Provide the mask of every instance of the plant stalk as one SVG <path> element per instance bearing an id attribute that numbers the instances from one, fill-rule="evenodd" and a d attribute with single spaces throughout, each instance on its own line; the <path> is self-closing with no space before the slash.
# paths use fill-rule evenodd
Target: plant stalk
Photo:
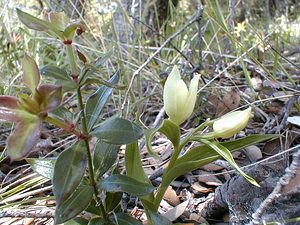
<path id="1" fill-rule="evenodd" d="M 171 157 L 168 165 L 166 169 L 162 178 L 162 182 L 159 188 L 155 197 L 154 204 L 155 209 L 158 210 L 159 205 L 166 191 L 169 184 L 164 184 L 164 175 L 175 165 L 181 151 L 188 142 L 190 141 L 194 134 L 202 130 L 207 126 L 208 126 L 212 125 L 213 121 L 211 121 L 208 119 L 199 126 L 190 132 L 187 137 L 184 138 L 181 142 L 179 146 L 174 146 L 174 151 Z"/>
<path id="2" fill-rule="evenodd" d="M 87 153 L 88 163 L 88 168 L 90 179 L 90 183 L 94 189 L 94 193 L 96 201 L 99 206 L 102 216 L 105 222 L 108 222 L 108 216 L 106 212 L 102 202 L 99 198 L 99 193 L 96 182 L 94 173 L 94 169 L 93 165 L 92 156 L 90 148 L 88 139 L 84 139 L 83 141 L 84 141 Z M 85 114 L 83 101 L 80 87 L 78 87 L 77 90 L 77 96 L 80 112 L 81 110 L 81 116 L 82 128 L 84 135 L 89 136 L 89 133 Z M 70 66 L 72 74 L 72 77 L 78 77 L 78 71 L 73 49 L 70 43 L 66 45 L 67 50 L 67 54 L 69 59 Z M 74 82 L 78 80 L 73 78 Z"/>
<path id="3" fill-rule="evenodd" d="M 88 136 L 84 135 L 82 132 L 75 129 L 75 125 L 73 124 L 68 124 L 68 122 L 62 121 L 52 117 L 47 116 L 47 117 L 44 118 L 44 121 L 48 122 L 48 123 L 60 128 L 67 132 L 74 134 L 78 139 L 88 139 Z"/>
<path id="4" fill-rule="evenodd" d="M 78 76 L 79 75 L 78 72 L 77 66 L 74 53 L 73 49 L 71 44 L 66 44 L 67 54 L 67 55 L 69 59 L 70 66 L 72 75 L 74 76 Z"/>

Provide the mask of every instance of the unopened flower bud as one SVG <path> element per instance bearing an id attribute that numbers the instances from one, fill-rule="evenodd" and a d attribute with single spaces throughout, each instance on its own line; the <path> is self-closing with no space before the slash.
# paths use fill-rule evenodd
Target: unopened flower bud
<path id="1" fill-rule="evenodd" d="M 194 108 L 197 96 L 197 89 L 200 75 L 195 75 L 191 82 L 188 90 L 187 86 L 180 76 L 179 70 L 178 70 L 177 66 L 174 66 L 165 83 L 163 96 L 164 102 L 164 106 L 165 110 L 171 121 L 179 125 L 185 121 L 192 113 Z"/>
<path id="2" fill-rule="evenodd" d="M 247 126 L 249 120 L 252 116 L 252 109 L 250 106 L 247 110 L 237 111 L 226 114 L 218 119 L 213 123 L 213 133 L 215 138 L 228 138 L 236 134 L 242 130 Z"/>

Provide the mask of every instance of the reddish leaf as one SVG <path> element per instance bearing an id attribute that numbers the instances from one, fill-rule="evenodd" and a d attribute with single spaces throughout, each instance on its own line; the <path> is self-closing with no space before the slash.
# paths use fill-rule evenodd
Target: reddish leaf
<path id="1" fill-rule="evenodd" d="M 38 141 L 40 136 L 40 121 L 37 116 L 32 115 L 31 119 L 24 120 L 18 123 L 15 130 L 9 137 L 7 141 L 7 144 L 8 154 L 11 160 L 12 161 L 16 160 L 20 160 L 22 159 L 31 152 Z"/>
<path id="2" fill-rule="evenodd" d="M 80 60 L 85 64 L 87 63 L 87 58 L 86 57 L 83 53 L 78 50 L 77 49 L 77 54 Z"/>
<path id="3" fill-rule="evenodd" d="M 38 94 L 37 101 L 41 102 L 40 103 L 41 110 L 45 112 L 53 111 L 55 109 L 61 104 L 62 98 L 62 88 L 61 86 L 46 84 L 45 85 L 41 85 L 37 88 Z"/>
<path id="4" fill-rule="evenodd" d="M 16 97 L 8 96 L 0 96 L 0 122 L 18 122 L 20 119 L 17 112 L 19 108 L 18 104 L 18 100 Z"/>
<path id="5" fill-rule="evenodd" d="M 37 64 L 36 64 L 35 60 L 26 54 L 25 55 L 25 56 L 22 63 L 23 69 L 23 81 L 27 88 L 28 87 L 30 89 L 32 93 L 34 93 L 36 88 L 38 85 L 40 81 L 40 76 Z"/>

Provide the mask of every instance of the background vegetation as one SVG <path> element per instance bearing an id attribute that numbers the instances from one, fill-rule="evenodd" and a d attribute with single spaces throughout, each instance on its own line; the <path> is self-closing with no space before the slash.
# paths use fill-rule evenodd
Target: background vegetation
<path id="1" fill-rule="evenodd" d="M 87 27 L 87 31 L 75 41 L 74 45 L 87 59 L 87 63 L 100 62 L 100 68 L 95 76 L 106 81 L 116 70 L 120 70 L 120 89 L 115 90 L 111 99 L 104 112 L 104 117 L 108 117 L 116 113 L 126 118 L 137 119 L 144 127 L 154 127 L 163 117 L 162 89 L 165 79 L 174 65 L 179 63 L 184 77 L 187 81 L 195 73 L 200 73 L 203 78 L 193 116 L 181 127 L 187 130 L 208 118 L 214 118 L 239 107 L 251 103 L 255 105 L 255 118 L 245 131 L 246 134 L 257 133 L 274 133 L 283 135 L 278 143 L 282 150 L 265 153 L 261 148 L 264 158 L 298 145 L 300 140 L 293 136 L 299 134 L 299 130 L 292 128 L 299 126 L 299 122 L 287 123 L 288 116 L 299 115 L 299 86 L 300 76 L 299 72 L 300 36 L 300 3 L 295 0 L 269 0 L 261 1 L 227 0 L 200 1 L 195 0 L 161 1 L 147 0 L 143 1 L 99 0 L 30 0 L 0 0 L 0 94 L 16 96 L 25 90 L 21 78 L 21 59 L 26 51 L 31 54 L 40 66 L 53 65 L 68 69 L 68 63 L 65 59 L 62 45 L 43 33 L 30 30 L 21 24 L 17 17 L 15 8 L 19 8 L 40 18 L 46 17 L 51 10 L 65 11 L 73 20 L 82 20 Z M 33 175 L 26 162 L 8 163 L 4 155 L 5 141 L 11 130 L 11 125 L 1 123 L 0 148 L 2 152 L 0 169 L 2 184 L 0 195 L 1 208 L 18 205 L 22 208 L 20 201 L 25 199 L 34 202 L 40 199 L 50 201 L 51 189 L 47 180 Z M 43 140 L 35 153 L 37 157 L 55 156 L 75 139 L 44 124 Z M 76 109 L 78 107 L 73 95 L 65 96 L 68 107 Z M 162 165 L 151 165 L 152 161 L 144 155 L 144 166 L 157 169 Z M 203 14 L 197 20 L 193 20 L 199 11 L 199 4 L 204 6 Z M 96 89 L 93 84 L 83 93 L 87 96 Z M 167 144 L 163 141 L 158 143 L 158 147 Z M 48 77 L 43 82 L 52 82 Z M 152 57 L 156 50 L 160 53 Z M 150 59 L 146 66 L 142 65 Z M 191 26 L 185 26 L 192 21 Z M 149 169 L 149 175 L 154 172 Z M 173 40 L 168 40 L 173 35 Z"/>

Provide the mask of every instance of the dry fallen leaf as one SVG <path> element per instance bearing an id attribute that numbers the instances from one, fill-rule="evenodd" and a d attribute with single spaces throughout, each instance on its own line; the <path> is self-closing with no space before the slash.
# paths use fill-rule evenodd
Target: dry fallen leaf
<path id="1" fill-rule="evenodd" d="M 221 101 L 220 100 L 217 106 L 216 117 L 222 116 L 223 115 L 235 109 L 239 106 L 240 102 L 240 97 L 238 93 L 233 89 L 231 90 L 225 94 Z"/>
<path id="2" fill-rule="evenodd" d="M 262 158 L 262 153 L 260 149 L 261 148 L 259 148 L 256 146 L 252 145 L 252 146 L 245 147 L 245 155 L 246 153 L 249 158 L 250 156 L 251 161 L 254 162 L 255 162 Z"/>
<path id="3" fill-rule="evenodd" d="M 200 168 L 206 171 L 219 171 L 223 169 L 224 169 L 224 167 L 217 165 L 213 163 L 209 163 L 209 164 L 203 166 Z"/>
<path id="4" fill-rule="evenodd" d="M 162 215 L 171 221 L 173 221 L 177 219 L 179 217 L 184 213 L 187 206 L 189 202 L 189 200 L 187 200 L 185 201 L 173 208 L 168 211 L 164 214 Z"/>
<path id="5" fill-rule="evenodd" d="M 204 171 L 200 171 L 199 169 L 199 176 L 197 176 L 198 181 L 204 183 L 208 185 L 215 186 L 221 186 L 223 183 L 212 173 L 211 173 Z"/>
<path id="6" fill-rule="evenodd" d="M 174 190 L 171 186 L 169 186 L 166 191 L 164 196 L 163 199 L 173 206 L 178 206 L 176 205 L 180 204 L 180 202 L 179 198 Z"/>
<path id="7" fill-rule="evenodd" d="M 210 188 L 208 188 L 201 185 L 197 182 L 197 183 L 192 184 L 191 188 L 192 186 L 192 188 L 195 192 L 196 194 L 197 192 L 204 193 L 208 193 L 214 191 Z"/>

